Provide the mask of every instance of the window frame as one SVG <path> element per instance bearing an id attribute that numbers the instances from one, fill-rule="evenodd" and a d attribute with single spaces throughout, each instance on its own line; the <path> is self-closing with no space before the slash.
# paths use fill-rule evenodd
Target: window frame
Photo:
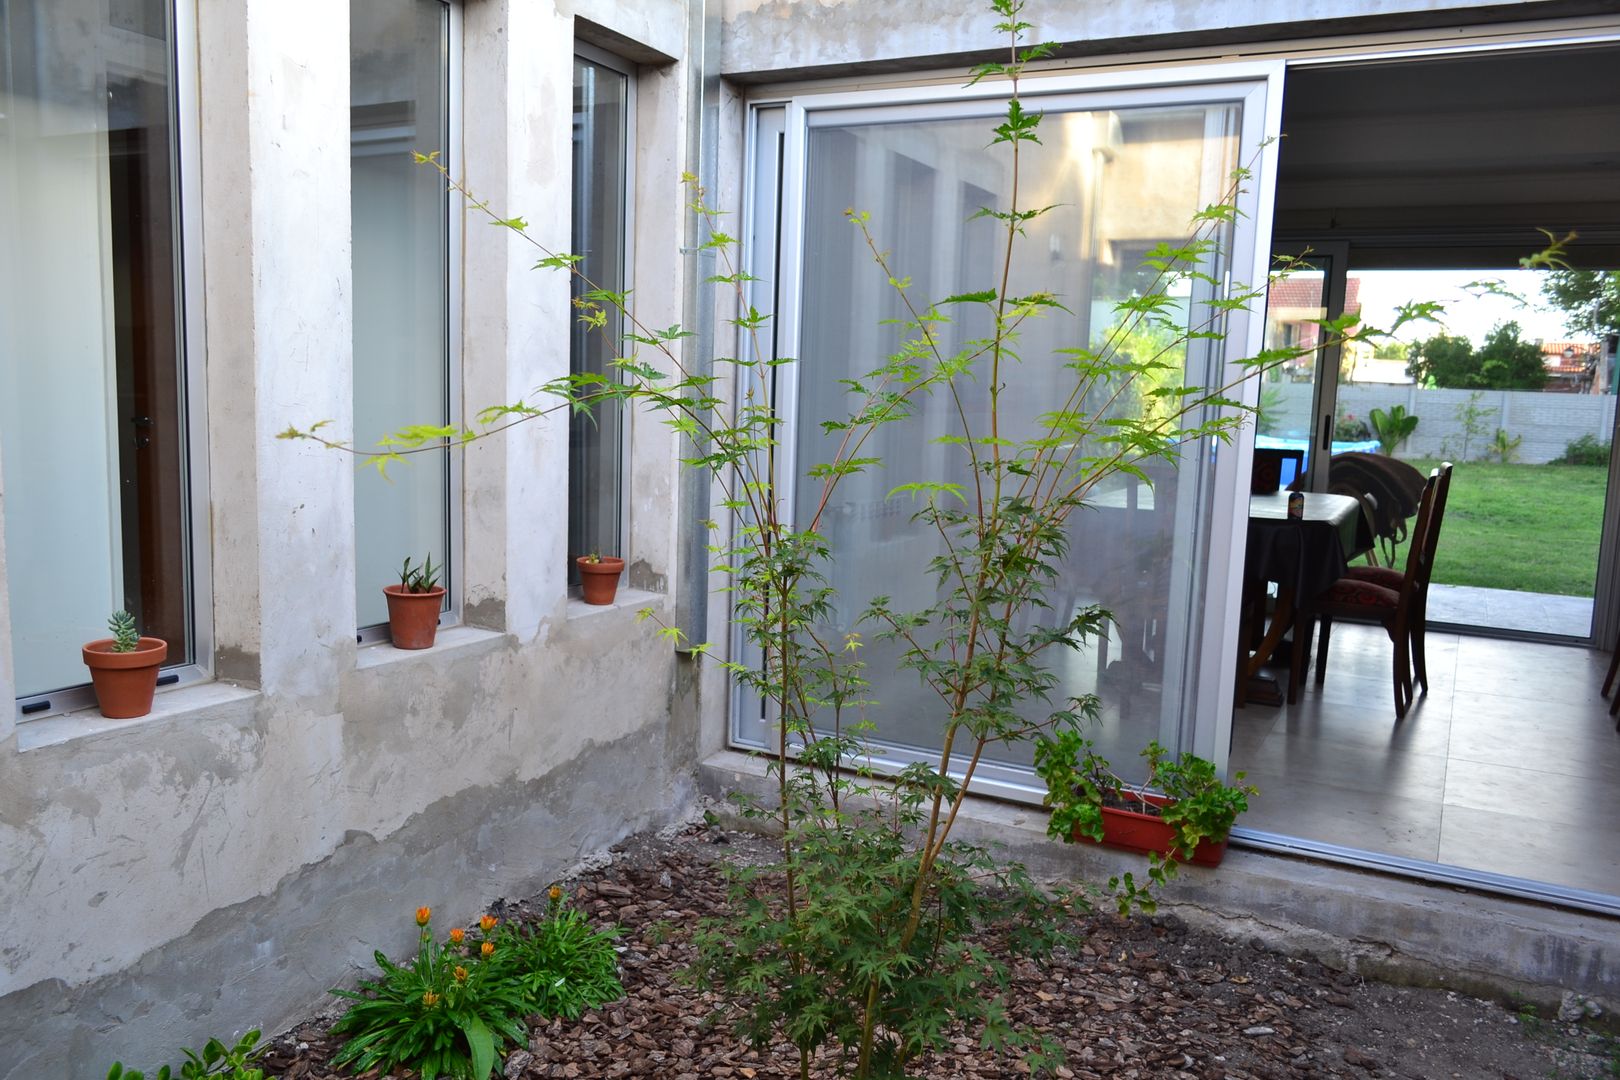
<path id="1" fill-rule="evenodd" d="M 168 115 L 173 135 L 171 165 L 175 179 L 171 196 L 175 231 L 177 310 L 174 314 L 182 394 L 180 431 L 183 435 L 181 487 L 187 500 L 183 542 L 187 582 L 187 620 L 192 656 L 177 663 L 165 663 L 158 674 L 158 690 L 207 682 L 213 679 L 215 640 L 212 615 L 214 600 L 210 519 L 206 366 L 207 356 L 204 299 L 205 275 L 202 232 L 198 0 L 169 0 L 166 13 L 170 36 L 171 90 Z M 15 717 L 19 724 L 97 705 L 87 671 L 83 684 L 15 697 Z"/>
<path id="2" fill-rule="evenodd" d="M 456 192 L 444 190 L 442 223 L 445 243 L 445 328 L 444 341 L 446 408 L 447 423 L 460 423 L 464 407 L 462 392 L 465 215 L 457 211 Z M 447 449 L 444 515 L 446 539 L 445 563 L 440 580 L 446 591 L 437 626 L 444 628 L 461 624 L 464 547 L 464 456 Z M 440 159 L 453 176 L 463 161 L 463 8 L 456 0 L 436 0 L 446 10 L 444 124 L 446 145 Z M 355 633 L 357 646 L 387 644 L 391 641 L 387 619 L 376 623 L 357 625 Z"/>
<path id="3" fill-rule="evenodd" d="M 623 239 L 622 262 L 624 269 L 623 290 L 633 298 L 636 278 L 635 246 L 636 210 L 636 153 L 639 64 L 576 37 L 571 57 L 604 67 L 626 77 L 623 168 L 624 186 L 624 218 L 621 230 Z M 621 407 L 622 414 L 619 427 L 616 548 L 629 564 L 630 559 L 624 556 L 630 540 L 632 503 L 630 487 L 633 420 L 635 410 Z M 572 560 L 577 553 L 565 552 L 568 578 L 567 595 L 577 599 L 583 592 Z M 565 505 L 565 544 L 572 531 L 571 506 Z M 574 206 L 570 203 L 570 248 L 574 221 Z M 572 349 L 570 345 L 569 374 L 574 372 Z M 570 454 L 569 473 L 571 479 L 574 464 Z M 621 325 L 621 334 L 630 328 Z"/>

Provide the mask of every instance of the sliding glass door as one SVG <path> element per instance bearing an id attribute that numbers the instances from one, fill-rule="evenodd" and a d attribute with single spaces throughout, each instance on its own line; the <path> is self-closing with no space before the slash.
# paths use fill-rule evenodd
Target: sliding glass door
<path id="1" fill-rule="evenodd" d="M 1264 271 L 1256 241 L 1257 176 L 1234 186 L 1233 173 L 1261 165 L 1266 83 L 1252 76 L 1231 82 L 1042 93 L 1041 143 L 1024 149 L 1017 178 L 1019 207 L 1051 207 L 1027 225 L 1008 270 L 1006 293 L 1051 292 L 1063 308 L 1022 325 L 1016 367 L 1005 373 L 999 420 L 1002 437 L 1028 437 L 1074 385 L 1064 349 L 1116 350 L 1162 363 L 1153 383 L 1124 384 L 1091 406 L 1102 420 L 1162 407 L 1155 390 L 1221 385 L 1257 343 L 1258 314 L 1220 312 L 1210 301 Z M 873 238 L 919 310 L 947 296 L 1001 287 L 1006 229 L 984 212 L 1010 209 L 1015 180 L 1009 155 L 986 144 L 1005 103 L 987 92 L 971 98 L 914 91 L 775 102 L 755 108 L 751 251 L 756 307 L 775 312 L 774 348 L 798 362 L 779 367 L 778 399 L 788 414 L 783 479 L 804 478 L 836 452 L 838 435 L 822 428 L 852 409 L 849 386 L 900 347 L 907 310 L 844 210 L 868 211 Z M 1068 553 L 1045 597 L 1056 619 L 1095 603 L 1113 614 L 1108 638 L 1053 659 L 1059 696 L 1099 693 L 1104 706 L 1095 741 L 1128 772 L 1149 739 L 1208 752 L 1223 710 L 1212 707 L 1231 686 L 1223 651 L 1238 455 L 1198 441 L 1145 468 L 1146 478 L 1119 477 L 1071 520 Z M 925 608 L 939 587 L 927 568 L 943 543 L 897 486 L 926 479 L 971 484 L 967 452 L 949 440 L 962 422 L 987 435 L 989 396 L 983 375 L 959 381 L 960 404 L 944 393 L 923 399 L 909 419 L 880 428 L 861 455 L 882 458 L 883 466 L 845 480 L 819 515 L 819 528 L 834 552 L 828 572 L 836 597 L 827 632 L 863 635 L 875 742 L 897 762 L 939 752 L 939 703 L 858 614 L 880 593 L 899 611 Z M 1215 241 L 1194 278 L 1174 284 L 1157 324 L 1125 319 L 1115 305 L 1161 288 L 1151 254 L 1158 245 L 1181 246 L 1204 208 L 1236 200 L 1243 213 L 1203 234 Z M 967 306 L 939 331 L 945 355 L 992 332 L 989 313 Z M 738 700 L 733 736 L 742 745 L 770 745 L 771 717 L 757 700 Z M 1003 752 L 986 774 L 991 787 L 1028 790 L 1028 747 Z M 792 505 L 802 526 L 817 512 L 822 484 L 800 479 Z"/>

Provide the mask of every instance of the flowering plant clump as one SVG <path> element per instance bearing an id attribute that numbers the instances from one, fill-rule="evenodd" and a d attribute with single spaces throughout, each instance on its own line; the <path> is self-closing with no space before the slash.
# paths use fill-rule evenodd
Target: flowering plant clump
<path id="1" fill-rule="evenodd" d="M 431 908 L 421 907 L 415 914 L 420 931 L 417 956 L 407 965 L 396 965 L 380 952 L 374 953 L 382 978 L 362 981 L 357 991 L 334 989 L 331 993 L 354 1002 L 331 1032 L 350 1037 L 332 1063 L 359 1071 L 412 1069 L 424 1080 L 487 1080 L 499 1062 L 499 1050 L 506 1043 L 522 1045 L 526 1034 L 522 1018 L 526 1013 L 523 988 L 499 962 L 499 947 L 487 940 L 474 956 L 467 946 L 463 929 L 450 932 L 448 945 L 439 946 L 431 930 Z"/>
<path id="2" fill-rule="evenodd" d="M 624 997 L 624 990 L 617 973 L 616 928 L 593 929 L 583 914 L 563 903 L 561 890 L 554 886 L 549 892 L 546 916 L 529 926 L 510 922 L 500 926 L 481 948 L 495 951 L 492 961 L 520 983 L 527 1009 L 545 1018 L 577 1019 L 585 1010 Z"/>

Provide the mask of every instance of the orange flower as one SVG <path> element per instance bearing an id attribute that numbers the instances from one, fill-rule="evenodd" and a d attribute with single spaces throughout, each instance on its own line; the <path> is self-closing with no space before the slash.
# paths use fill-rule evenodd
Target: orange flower
<path id="1" fill-rule="evenodd" d="M 422 1002 L 425 1007 L 431 1008 L 435 1006 L 440 999 L 439 995 L 427 990 L 422 997 Z"/>
<path id="2" fill-rule="evenodd" d="M 481 947 L 481 953 L 484 958 L 490 957 L 496 949 L 492 942 L 485 941 Z"/>
<path id="3" fill-rule="evenodd" d="M 419 927 L 426 926 L 430 919 L 431 915 L 431 908 L 427 906 L 421 906 L 416 911 L 416 922 Z"/>
<path id="4" fill-rule="evenodd" d="M 458 965 L 453 972 L 454 977 L 458 982 L 467 980 L 468 972 L 466 968 Z"/>
<path id="5" fill-rule="evenodd" d="M 479 923 L 481 930 L 487 933 L 491 930 L 498 924 L 499 920 L 492 915 L 487 914 L 482 916 Z"/>
<path id="6" fill-rule="evenodd" d="M 465 934 L 464 928 L 455 928 L 450 931 L 449 936 L 450 942 L 454 945 L 460 945 L 463 941 Z"/>
<path id="7" fill-rule="evenodd" d="M 556 902 L 562 898 L 562 891 L 559 886 L 553 885 L 549 890 L 548 894 L 551 901 Z"/>

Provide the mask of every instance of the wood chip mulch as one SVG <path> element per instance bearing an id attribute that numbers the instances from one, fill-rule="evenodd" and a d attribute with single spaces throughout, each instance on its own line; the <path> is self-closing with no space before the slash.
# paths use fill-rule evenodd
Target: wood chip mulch
<path id="1" fill-rule="evenodd" d="M 1176 916 L 1129 919 L 1097 914 L 1079 919 L 1082 946 L 1036 961 L 1020 960 L 1008 998 L 1014 1020 L 1062 1041 L 1068 1060 L 1055 1074 L 1065 1080 L 1289 1080 L 1318 1077 L 1530 1080 L 1537 1077 L 1598 1078 L 1620 1069 L 1620 1050 L 1610 1041 L 1564 1025 L 1525 1021 L 1498 1006 L 1441 990 L 1390 987 L 1246 943 L 1191 930 Z M 797 1055 L 787 1044 L 755 1050 L 713 1019 L 718 1002 L 678 977 L 692 958 L 686 937 L 700 918 L 726 910 L 725 889 L 717 863 L 727 859 L 768 860 L 772 849 L 760 838 L 695 826 L 675 835 L 639 837 L 615 848 L 612 864 L 566 883 L 570 896 L 598 923 L 620 926 L 626 999 L 591 1012 L 575 1023 L 552 1022 L 533 1027 L 527 1048 L 507 1053 L 505 1080 L 654 1078 L 664 1080 L 798 1080 Z M 281 1080 L 335 1080 L 342 1075 L 327 1064 L 339 1045 L 326 1035 L 331 1016 L 312 1020 L 275 1039 L 266 1068 Z M 914 1064 L 912 1075 L 929 1080 L 994 1080 L 1029 1076 L 1024 1063 L 981 1049 L 972 1033 L 961 1032 L 947 1051 Z M 544 894 L 532 900 L 494 905 L 494 913 L 511 918 L 545 909 Z M 834 1075 L 818 1068 L 817 1080 Z"/>

